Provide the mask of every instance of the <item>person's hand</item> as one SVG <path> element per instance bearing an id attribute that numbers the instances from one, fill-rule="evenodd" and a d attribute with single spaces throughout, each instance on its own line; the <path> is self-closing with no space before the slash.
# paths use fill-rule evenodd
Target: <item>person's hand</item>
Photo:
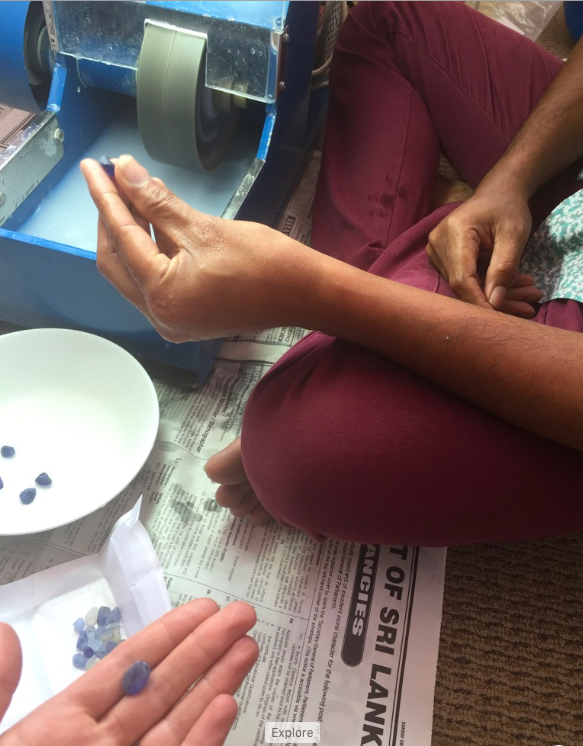
<path id="1" fill-rule="evenodd" d="M 535 314 L 531 304 L 541 299 L 542 293 L 534 287 L 531 276 L 518 273 L 518 265 L 531 228 L 531 216 L 526 200 L 514 192 L 505 193 L 479 189 L 476 193 L 444 219 L 429 235 L 427 253 L 431 262 L 447 281 L 452 289 L 461 300 L 486 308 L 493 308 L 513 315 L 530 318 Z M 485 277 L 480 273 L 479 262 L 480 251 L 488 255 L 489 263 Z"/>
<path id="2" fill-rule="evenodd" d="M 257 659 L 258 649 L 254 639 L 245 635 L 257 621 L 254 610 L 245 602 L 234 602 L 220 610 L 211 599 L 200 599 L 176 608 L 123 643 L 66 689 L 36 709 L 0 736 L 0 746 L 131 746 L 139 741 L 141 746 L 222 746 L 238 712 L 233 695 Z M 21 667 L 20 644 L 14 631 L 7 624 L 0 624 L 0 718 L 4 716 L 18 683 Z M 153 670 L 145 687 L 138 695 L 124 695 L 121 684 L 124 673 L 132 664 L 144 659 Z"/>
<path id="3" fill-rule="evenodd" d="M 132 157 L 122 156 L 116 162 L 114 183 L 96 161 L 85 160 L 80 165 L 99 213 L 97 265 L 104 276 L 147 317 L 163 337 L 174 342 L 228 336 L 245 330 L 290 325 L 302 326 L 316 276 L 317 252 L 270 228 L 259 224 L 221 219 L 199 213 L 174 195 L 159 179 L 152 178 Z M 153 229 L 156 241 L 151 238 L 150 225 Z"/>
<path id="4" fill-rule="evenodd" d="M 259 501 L 246 475 L 241 455 L 241 438 L 239 437 L 234 441 L 209 459 L 205 467 L 206 474 L 212 481 L 220 484 L 215 496 L 217 503 L 223 507 L 228 508 L 233 516 L 239 518 L 248 516 L 252 523 L 263 525 L 272 518 Z"/>

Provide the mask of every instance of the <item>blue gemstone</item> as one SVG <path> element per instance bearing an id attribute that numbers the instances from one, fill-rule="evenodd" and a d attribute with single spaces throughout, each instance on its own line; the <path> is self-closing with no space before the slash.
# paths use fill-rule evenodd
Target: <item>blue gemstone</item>
<path id="1" fill-rule="evenodd" d="M 78 653 L 73 656 L 72 660 L 75 667 L 79 669 L 84 671 L 86 668 L 87 659 L 82 653 Z"/>
<path id="2" fill-rule="evenodd" d="M 52 479 L 47 475 L 48 474 L 44 472 L 40 474 L 39 474 L 35 480 L 36 484 L 43 487 L 52 485 Z"/>
<path id="3" fill-rule="evenodd" d="M 73 623 L 74 629 L 77 633 L 79 635 L 84 631 L 85 627 L 85 622 L 83 618 L 79 618 Z"/>
<path id="4" fill-rule="evenodd" d="M 90 658 L 94 655 L 94 651 L 91 647 L 87 646 L 83 649 L 82 653 L 86 658 Z"/>
<path id="5" fill-rule="evenodd" d="M 79 637 L 76 646 L 78 650 L 82 650 L 87 647 L 88 643 L 88 637 L 86 633 L 82 632 Z"/>
<path id="6" fill-rule="evenodd" d="M 95 638 L 101 641 L 107 641 L 112 631 L 108 629 L 107 626 L 97 627 L 95 634 Z"/>
<path id="7" fill-rule="evenodd" d="M 7 445 L 0 447 L 0 454 L 5 458 L 10 458 L 14 456 L 15 454 L 15 449 L 11 446 L 5 446 Z"/>
<path id="8" fill-rule="evenodd" d="M 0 488 L 1 490 L 4 486 L 4 484 L 1 478 L 0 479 Z"/>
<path id="9" fill-rule="evenodd" d="M 103 646 L 100 650 L 96 652 L 96 656 L 101 659 L 102 659 L 110 653 L 117 647 L 118 642 L 110 641 L 103 644 Z"/>
<path id="10" fill-rule="evenodd" d="M 36 488 L 28 488 L 20 493 L 20 499 L 22 503 L 26 505 L 31 504 L 34 500 L 36 496 Z"/>
<path id="11" fill-rule="evenodd" d="M 148 680 L 150 673 L 150 666 L 144 661 L 138 661 L 129 668 L 124 675 L 122 682 L 122 687 L 125 693 L 129 695 L 134 695 L 139 693 L 145 686 Z"/>
<path id="12" fill-rule="evenodd" d="M 84 630 L 87 635 L 89 639 L 91 639 L 95 637 L 95 633 L 96 631 L 94 626 L 90 625 L 87 625 Z"/>
<path id="13" fill-rule="evenodd" d="M 105 156 L 100 156 L 99 162 L 104 170 L 111 179 L 114 179 L 115 169 L 115 165 L 109 158 Z"/>
<path id="14" fill-rule="evenodd" d="M 109 618 L 108 623 L 112 624 L 116 624 L 120 622 L 121 620 L 121 611 L 118 607 L 114 607 L 109 616 Z"/>
<path id="15" fill-rule="evenodd" d="M 98 611 L 97 624 L 100 625 L 106 625 L 108 622 L 108 618 L 111 612 L 110 608 L 106 606 L 101 606 Z"/>
<path id="16" fill-rule="evenodd" d="M 88 643 L 88 647 L 90 647 L 93 651 L 95 653 L 99 652 L 103 646 L 103 643 L 97 639 L 89 639 Z"/>

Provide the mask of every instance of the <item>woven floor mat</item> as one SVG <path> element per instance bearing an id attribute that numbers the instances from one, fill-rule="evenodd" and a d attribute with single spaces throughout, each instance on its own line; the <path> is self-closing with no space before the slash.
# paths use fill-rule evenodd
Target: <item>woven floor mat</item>
<path id="1" fill-rule="evenodd" d="M 583 735 L 583 532 L 575 535 L 533 542 L 451 548 L 448 552 L 444 605 L 435 696 L 433 746 L 527 746 L 582 746 Z"/>

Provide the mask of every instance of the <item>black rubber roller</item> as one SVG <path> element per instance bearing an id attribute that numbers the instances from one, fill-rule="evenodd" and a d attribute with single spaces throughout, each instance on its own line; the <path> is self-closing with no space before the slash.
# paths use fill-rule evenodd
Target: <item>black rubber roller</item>
<path id="1" fill-rule="evenodd" d="M 238 111 L 229 106 L 227 111 L 216 109 L 214 91 L 205 86 L 206 37 L 171 27 L 147 23 L 138 65 L 137 84 L 137 110 L 140 133 L 147 152 L 154 160 L 180 167 L 189 168 L 208 173 L 216 168 L 223 160 L 237 125 Z"/>

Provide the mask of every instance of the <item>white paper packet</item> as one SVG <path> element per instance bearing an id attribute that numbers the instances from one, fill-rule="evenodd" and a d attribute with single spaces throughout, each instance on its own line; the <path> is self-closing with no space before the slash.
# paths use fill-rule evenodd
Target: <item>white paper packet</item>
<path id="1" fill-rule="evenodd" d="M 132 510 L 120 517 L 113 528 L 109 538 L 99 553 L 50 568 L 0 588 L 0 620 L 11 625 L 19 636 L 23 652 L 23 669 L 18 689 L 0 726 L 0 734 L 45 701 L 59 692 L 83 674 L 71 664 L 78 637 L 73 628 L 73 622 L 95 606 L 119 606 L 122 613 L 122 637 L 136 633 L 171 609 L 171 605 L 159 560 L 145 528 L 139 521 L 141 497 Z"/>

